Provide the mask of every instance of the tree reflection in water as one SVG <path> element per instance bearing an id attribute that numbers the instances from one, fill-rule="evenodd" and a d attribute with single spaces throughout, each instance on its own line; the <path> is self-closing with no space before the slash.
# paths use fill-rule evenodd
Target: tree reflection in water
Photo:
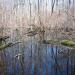
<path id="1" fill-rule="evenodd" d="M 74 59 L 75 59 L 74 53 L 75 54 L 73 50 L 72 49 L 68 49 L 64 47 L 50 44 L 42 44 L 35 41 L 34 42 L 32 38 L 32 42 L 31 40 L 25 43 L 24 41 L 23 44 L 18 45 L 18 44 L 12 47 L 5 49 L 4 52 L 0 52 L 0 75 L 71 75 L 74 70 L 75 64 L 74 65 L 75 61 Z M 22 50 L 18 51 L 18 49 L 19 48 Z M 31 49 L 32 51 L 32 57 L 31 54 Z M 3 73 L 5 72 L 6 74 Z M 19 46 L 21 47 L 18 47 Z"/>

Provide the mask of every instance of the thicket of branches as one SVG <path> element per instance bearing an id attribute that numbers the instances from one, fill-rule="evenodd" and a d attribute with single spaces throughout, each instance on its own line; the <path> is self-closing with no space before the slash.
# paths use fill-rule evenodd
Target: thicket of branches
<path id="1" fill-rule="evenodd" d="M 17 28 L 23 32 L 24 30 L 24 28 L 26 28 L 32 24 L 36 25 L 35 26 L 41 27 L 43 28 L 44 27 L 49 29 L 53 27 L 54 28 L 56 27 L 61 28 L 65 28 L 66 30 L 66 27 L 70 27 L 74 29 L 75 25 L 74 27 L 75 21 L 75 11 L 74 13 L 75 9 L 74 7 L 75 5 L 75 1 L 73 0 L 9 0 L 12 1 L 8 4 L 13 3 L 9 6 L 8 7 L 7 9 L 7 4 L 3 4 L 5 3 L 5 0 L 4 1 L 4 2 L 1 0 L 0 5 L 0 27 L 2 30 L 1 34 L 2 33 L 3 33 L 3 29 L 4 30 L 8 31 L 8 32 L 3 34 L 6 34 L 9 32 L 8 28 L 9 30 L 11 27 L 11 30 L 13 30 Z M 12 34 L 12 31 L 11 32 Z"/>

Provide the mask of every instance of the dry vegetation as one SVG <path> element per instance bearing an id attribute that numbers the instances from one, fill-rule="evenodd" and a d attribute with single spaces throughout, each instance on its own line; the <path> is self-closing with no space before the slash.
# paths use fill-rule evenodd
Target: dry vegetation
<path id="1" fill-rule="evenodd" d="M 54 33 L 55 34 L 56 34 L 55 32 L 55 31 L 56 31 L 59 31 L 56 33 L 60 32 L 61 30 L 61 33 L 65 33 L 66 34 L 65 30 L 68 29 L 74 30 L 75 28 L 75 24 L 74 20 L 75 18 L 74 14 L 75 16 L 74 9 L 75 11 L 74 5 L 75 7 L 74 0 L 68 1 L 70 0 L 66 0 L 67 2 L 66 4 L 64 0 L 58 1 L 59 0 L 52 0 L 51 3 L 50 1 L 51 5 L 50 7 L 49 4 L 49 0 L 43 1 L 37 0 L 38 2 L 38 4 L 36 4 L 35 0 L 33 5 L 33 2 L 29 0 L 28 2 L 27 0 L 27 5 L 29 6 L 25 8 L 26 5 L 25 4 L 24 6 L 25 2 L 21 1 L 20 2 L 15 4 L 15 1 L 13 1 L 13 7 L 12 5 L 11 9 L 8 10 L 5 6 L 4 7 L 1 1 L 0 4 L 0 28 L 3 30 L 0 30 L 1 31 L 1 35 L 11 35 L 13 32 L 14 31 L 17 29 L 22 33 L 20 34 L 24 34 L 27 33 L 27 28 L 31 27 L 29 26 L 33 24 L 36 28 L 39 27 L 42 29 L 43 27 L 46 29 L 43 29 L 47 32 L 49 30 L 51 32 L 54 32 Z M 61 8 L 59 2 L 60 2 L 62 1 L 62 6 Z M 44 6 L 41 5 L 45 4 L 44 5 Z M 10 33 L 7 32 L 11 31 L 10 32 Z M 54 31 L 51 31 L 54 30 Z"/>

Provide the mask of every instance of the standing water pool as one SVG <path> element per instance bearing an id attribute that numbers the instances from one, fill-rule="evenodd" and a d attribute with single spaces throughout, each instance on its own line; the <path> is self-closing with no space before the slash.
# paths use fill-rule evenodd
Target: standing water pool
<path id="1" fill-rule="evenodd" d="M 0 72 L 1 73 L 0 75 L 3 75 L 1 74 L 5 75 L 71 75 L 74 70 L 75 64 L 74 65 L 75 61 L 74 62 L 75 57 L 74 54 L 70 56 L 64 55 L 65 54 L 59 51 L 65 51 L 70 49 L 63 48 L 62 46 L 59 46 L 51 44 L 42 44 L 35 41 L 29 40 L 31 41 L 23 42 L 23 44 L 16 44 L 16 45 L 6 49 L 1 52 L 0 53 L 0 57 L 2 57 L 1 60 L 5 62 L 3 62 L 4 64 L 4 69 L 1 71 Z M 1 68 L 3 68 L 2 66 Z"/>

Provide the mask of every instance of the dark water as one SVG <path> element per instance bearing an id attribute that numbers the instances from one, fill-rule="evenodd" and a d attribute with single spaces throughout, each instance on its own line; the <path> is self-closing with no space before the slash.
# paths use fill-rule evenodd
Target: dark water
<path id="1" fill-rule="evenodd" d="M 66 53 L 66 49 L 68 52 L 69 50 L 60 46 L 48 44 L 42 44 L 32 40 L 31 40 L 27 42 L 25 42 L 22 44 L 18 44 L 12 47 L 6 49 L 2 52 L 3 54 L 2 56 L 6 67 L 5 68 L 3 72 L 4 72 L 4 75 L 71 75 L 71 74 L 73 71 L 75 66 L 74 61 L 75 63 L 75 56 L 74 56 L 75 54 L 72 55 L 68 57 L 67 56 L 63 56 L 63 54 L 59 54 L 60 51 L 64 50 Z M 1 52 L 0 54 L 1 56 Z"/>

